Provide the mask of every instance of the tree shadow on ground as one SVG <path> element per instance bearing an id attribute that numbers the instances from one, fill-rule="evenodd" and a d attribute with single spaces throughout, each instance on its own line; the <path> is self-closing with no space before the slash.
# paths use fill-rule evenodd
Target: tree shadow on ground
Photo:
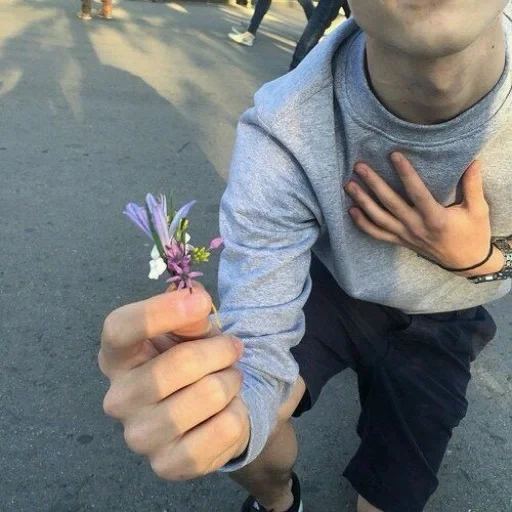
<path id="1" fill-rule="evenodd" d="M 218 201 L 224 188 L 224 179 L 201 148 L 197 126 L 183 113 L 185 102 L 176 107 L 168 97 L 139 76 L 108 63 L 108 52 L 99 52 L 89 28 L 69 13 L 41 3 L 32 3 L 38 8 L 33 21 L 10 26 L 12 37 L 6 37 L 0 48 L 1 103 L 3 124 L 7 129 L 1 139 L 4 185 L 0 191 L 0 207 L 4 222 L 0 255 L 3 263 L 0 302 L 2 329 L 10 343 L 4 346 L 5 372 L 1 372 L 0 384 L 10 392 L 2 397 L 0 428 L 4 438 L 0 452 L 4 472 L 0 510 L 13 510 L 162 510 L 172 502 L 171 511 L 188 511 L 197 506 L 202 510 L 221 509 L 232 487 L 226 478 L 215 476 L 197 482 L 170 484 L 157 480 L 140 457 L 128 455 L 119 426 L 104 417 L 100 402 L 106 387 L 95 362 L 103 316 L 118 305 L 150 296 L 164 288 L 146 280 L 149 245 L 121 214 L 126 201 L 142 201 L 147 191 L 173 191 L 176 203 L 195 198 L 199 201 L 191 216 L 195 239 L 207 241 L 217 234 Z M 215 264 L 207 268 L 205 285 L 215 290 Z M 19 259 L 29 262 L 22 272 Z M 19 13 L 28 15 L 26 3 Z"/>

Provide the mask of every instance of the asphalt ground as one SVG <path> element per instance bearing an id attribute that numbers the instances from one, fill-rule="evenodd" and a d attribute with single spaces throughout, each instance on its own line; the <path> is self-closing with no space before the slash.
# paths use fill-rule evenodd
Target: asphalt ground
<path id="1" fill-rule="evenodd" d="M 173 191 L 176 203 L 197 199 L 191 218 L 195 240 L 208 240 L 216 236 L 218 202 L 225 185 L 237 118 L 251 103 L 256 88 L 285 72 L 305 21 L 298 3 L 278 3 L 266 17 L 254 48 L 238 47 L 226 38 L 230 26 L 249 19 L 249 10 L 235 6 L 197 3 L 158 4 L 126 1 L 115 6 L 115 20 L 83 22 L 76 18 L 77 2 L 58 0 L 0 1 L 0 263 L 1 362 L 0 366 L 0 511 L 97 512 L 237 512 L 245 494 L 220 473 L 186 483 L 168 483 L 155 478 L 143 459 L 126 451 L 120 426 L 104 416 L 101 403 L 107 385 L 95 363 L 103 317 L 118 305 L 142 299 L 162 290 L 164 286 L 147 280 L 148 245 L 121 213 L 127 201 L 142 201 L 147 191 Z M 512 458 L 511 297 L 490 306 L 500 328 L 498 337 L 476 362 L 469 394 L 471 406 L 466 421 L 456 432 L 440 473 L 440 488 L 427 507 L 428 512 L 512 512 L 511 462 Z M 355 495 L 340 475 L 357 446 L 355 427 L 359 409 L 354 374 L 347 373 L 332 380 L 314 410 L 296 422 L 301 445 L 299 466 L 307 512 L 353 510 Z M 216 261 L 207 268 L 204 284 L 214 292 Z"/>

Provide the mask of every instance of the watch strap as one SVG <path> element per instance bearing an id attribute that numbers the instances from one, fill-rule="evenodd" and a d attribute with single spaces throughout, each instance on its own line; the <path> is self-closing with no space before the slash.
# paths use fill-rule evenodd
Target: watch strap
<path id="1" fill-rule="evenodd" d="M 468 278 L 471 281 L 476 284 L 512 278 L 512 249 L 509 244 L 508 239 L 504 238 L 497 238 L 491 243 L 504 254 L 505 260 L 504 265 L 500 271 L 494 273 Z"/>

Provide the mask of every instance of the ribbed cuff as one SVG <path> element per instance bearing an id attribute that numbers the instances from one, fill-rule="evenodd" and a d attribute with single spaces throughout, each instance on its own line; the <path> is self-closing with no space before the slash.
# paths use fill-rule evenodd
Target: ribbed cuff
<path id="1" fill-rule="evenodd" d="M 244 385 L 242 389 L 241 396 L 248 408 L 250 424 L 250 439 L 246 450 L 241 456 L 228 462 L 226 465 L 219 469 L 220 472 L 232 472 L 240 469 L 252 462 L 263 450 L 271 433 L 273 431 L 281 399 L 279 391 L 263 381 L 255 379 L 254 377 L 246 375 Z"/>

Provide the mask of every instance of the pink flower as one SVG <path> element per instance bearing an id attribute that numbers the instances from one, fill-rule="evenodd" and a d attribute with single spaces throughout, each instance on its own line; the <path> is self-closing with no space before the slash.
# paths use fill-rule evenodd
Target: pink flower
<path id="1" fill-rule="evenodd" d="M 217 237 L 211 241 L 209 246 L 209 250 L 216 249 L 218 249 L 223 243 L 223 238 L 221 237 Z"/>

